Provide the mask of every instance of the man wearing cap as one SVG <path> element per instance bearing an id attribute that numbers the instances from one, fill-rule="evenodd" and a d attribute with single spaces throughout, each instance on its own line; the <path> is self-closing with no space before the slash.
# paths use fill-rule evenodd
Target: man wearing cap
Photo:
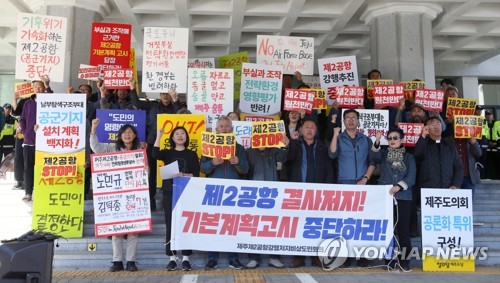
<path id="1" fill-rule="evenodd" d="M 486 178 L 491 179 L 497 179 L 500 177 L 499 175 L 500 167 L 498 163 L 498 158 L 500 157 L 498 151 L 498 147 L 500 144 L 500 120 L 495 120 L 493 115 L 491 111 L 485 111 L 485 122 L 483 126 L 483 131 L 482 135 L 488 140 L 488 147 L 486 159 Z"/>
<path id="2" fill-rule="evenodd" d="M 422 105 L 418 103 L 414 103 L 408 108 L 409 110 L 405 112 L 406 99 L 400 99 L 400 104 L 398 110 L 395 120 L 395 126 L 397 127 L 398 123 L 404 122 L 413 123 L 424 123 L 428 117 L 436 117 L 440 120 L 442 127 L 442 131 L 446 131 L 446 125 L 441 117 L 438 113 L 432 112 L 428 112 Z"/>
<path id="3" fill-rule="evenodd" d="M 12 105 L 6 102 L 3 106 L 5 119 L 5 123 L 3 128 L 1 129 L 0 136 L 0 159 L 2 160 L 9 154 L 14 151 L 15 140 L 14 136 L 16 131 L 18 121 L 15 117 L 11 115 L 12 111 Z"/>

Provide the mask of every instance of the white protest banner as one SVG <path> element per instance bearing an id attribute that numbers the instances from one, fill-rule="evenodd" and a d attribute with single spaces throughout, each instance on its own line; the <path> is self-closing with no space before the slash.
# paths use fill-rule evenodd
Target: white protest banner
<path id="1" fill-rule="evenodd" d="M 230 112 L 234 111 L 233 88 L 234 75 L 232 69 L 202 69 L 195 68 L 191 69 L 188 69 L 188 84 L 187 101 L 188 109 L 193 113 L 197 113 L 209 115 L 216 115 L 217 119 L 221 115 L 225 115 Z M 211 125 L 211 122 L 207 122 L 207 125 Z"/>
<path id="2" fill-rule="evenodd" d="M 100 72 L 99 67 L 95 66 L 88 65 L 84 64 L 80 64 L 78 76 L 79 79 L 89 80 L 93 81 L 97 81 L 100 76 Z"/>
<path id="3" fill-rule="evenodd" d="M 355 256 L 353 247 L 390 247 L 393 235 L 393 202 L 389 192 L 391 186 L 366 186 L 259 181 L 206 178 L 194 178 L 180 177 L 174 179 L 174 190 L 172 210 L 172 250 L 192 249 L 197 250 L 213 250 L 225 252 L 316 256 L 318 252 L 328 252 L 320 249 L 320 243 L 326 239 L 342 237 L 346 240 L 350 256 Z"/>
<path id="4" fill-rule="evenodd" d="M 356 56 L 345 56 L 341 57 L 318 59 L 319 79 L 320 77 L 321 88 L 326 89 L 328 94 L 327 98 L 330 106 L 335 98 L 335 86 L 359 86 L 359 85 Z"/>
<path id="5" fill-rule="evenodd" d="M 282 66 L 285 74 L 293 74 L 297 71 L 305 75 L 313 75 L 314 63 L 314 38 L 306 37 L 275 36 L 257 35 L 257 64 L 272 65 L 277 65 Z"/>
<path id="6" fill-rule="evenodd" d="M 360 109 L 355 110 L 360 114 L 358 131 L 372 139 L 374 143 L 377 132 L 381 133 L 381 139 L 380 141 L 381 145 L 389 145 L 386 138 L 390 123 L 388 110 L 382 110 Z M 344 131 L 346 126 L 342 122 L 342 131 Z M 343 109 L 342 116 L 345 111 L 348 109 Z"/>
<path id="7" fill-rule="evenodd" d="M 142 88 L 144 92 L 154 92 L 158 93 L 167 92 L 173 88 L 179 93 L 186 93 L 186 87 L 187 68 L 188 58 L 188 38 L 189 30 L 185 28 L 147 27 L 145 27 L 144 31 Z"/>
<path id="8" fill-rule="evenodd" d="M 281 66 L 264 65 L 249 63 L 243 63 L 242 67 L 241 76 L 240 102 L 239 106 L 242 112 L 256 115 L 271 116 L 280 113 L 282 85 L 282 76 L 283 70 Z"/>
<path id="9" fill-rule="evenodd" d="M 19 13 L 17 24 L 17 37 L 15 79 L 38 80 L 43 76 L 47 74 L 52 82 L 63 82 L 65 61 L 67 32 L 67 19 L 62 17 L 23 13 Z"/>
<path id="10" fill-rule="evenodd" d="M 95 237 L 131 234 L 152 231 L 152 225 L 150 207 L 148 176 L 146 169 L 147 163 L 145 150 L 134 150 L 130 151 L 124 151 L 91 155 L 91 162 L 95 227 Z"/>
<path id="11" fill-rule="evenodd" d="M 252 128 L 252 122 L 248 121 L 232 121 L 233 131 L 236 135 L 236 139 L 237 143 L 241 144 L 245 149 L 250 148 L 251 148 Z M 215 126 L 212 128 L 215 129 Z"/>
<path id="12" fill-rule="evenodd" d="M 190 58 L 192 59 L 188 59 L 188 63 L 187 68 L 215 68 L 215 59 L 213 58 Z"/>
<path id="13" fill-rule="evenodd" d="M 468 271 L 475 271 L 475 261 L 474 257 L 479 254 L 474 249 L 472 190 L 459 190 L 422 188 L 421 193 L 422 244 L 423 266 L 423 271 L 459 271 L 463 272 Z"/>

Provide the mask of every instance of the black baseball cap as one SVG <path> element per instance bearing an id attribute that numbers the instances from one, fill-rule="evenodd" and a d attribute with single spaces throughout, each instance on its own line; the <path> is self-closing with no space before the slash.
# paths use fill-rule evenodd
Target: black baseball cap
<path id="1" fill-rule="evenodd" d="M 8 108 L 12 109 L 12 105 L 9 103 L 5 103 L 3 106 L 3 108 Z"/>

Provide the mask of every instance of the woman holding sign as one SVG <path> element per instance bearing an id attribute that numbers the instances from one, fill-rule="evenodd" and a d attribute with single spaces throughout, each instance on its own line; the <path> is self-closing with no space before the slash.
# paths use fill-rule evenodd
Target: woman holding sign
<path id="1" fill-rule="evenodd" d="M 401 260 L 395 257 L 387 262 L 389 268 L 394 269 L 397 262 L 403 271 L 410 271 L 409 262 L 407 257 L 411 249 L 410 222 L 412 203 L 412 187 L 415 183 L 416 175 L 416 170 L 415 159 L 413 155 L 406 152 L 403 142 L 404 134 L 402 130 L 398 129 L 394 129 L 388 131 L 387 138 L 389 145 L 388 149 L 381 149 L 380 144 L 381 134 L 377 132 L 375 142 L 371 149 L 373 162 L 379 166 L 380 172 L 380 176 L 378 182 L 381 186 L 391 184 L 393 185 L 389 192 L 395 198 L 394 205 L 395 228 L 398 233 L 399 242 L 395 240 L 395 245 L 399 245 L 399 250 L 402 251 Z"/>
<path id="2" fill-rule="evenodd" d="M 140 144 L 135 127 L 129 124 L 122 125 L 117 134 L 117 139 L 115 145 L 98 142 L 96 131 L 97 126 L 99 123 L 99 119 L 92 119 L 92 125 L 90 135 L 90 146 L 94 153 L 107 153 L 111 152 L 135 150 L 140 149 Z M 112 236 L 113 258 L 113 264 L 110 268 L 110 272 L 114 272 L 124 270 L 123 261 L 123 242 L 124 236 Z M 137 271 L 138 269 L 135 264 L 135 258 L 136 260 L 138 241 L 138 234 L 128 234 L 127 237 L 126 258 L 127 262 L 126 267 L 126 271 Z"/>
<path id="3" fill-rule="evenodd" d="M 160 140 L 163 135 L 163 129 L 158 129 L 152 153 L 152 157 L 157 160 L 161 160 L 166 165 L 176 162 L 178 163 L 179 173 L 175 174 L 174 177 L 184 176 L 191 177 L 199 177 L 200 167 L 198 157 L 196 152 L 189 149 L 189 136 L 187 130 L 181 126 L 177 126 L 171 133 L 169 139 L 170 149 L 164 150 L 159 150 Z M 162 181 L 163 199 L 163 206 L 165 214 L 166 232 L 166 253 L 170 260 L 165 270 L 172 271 L 178 269 L 177 265 L 175 251 L 170 250 L 172 215 L 173 183 L 173 179 L 166 179 Z M 192 254 L 192 250 L 182 250 L 182 270 L 187 271 L 192 269 L 191 265 L 188 258 Z"/>

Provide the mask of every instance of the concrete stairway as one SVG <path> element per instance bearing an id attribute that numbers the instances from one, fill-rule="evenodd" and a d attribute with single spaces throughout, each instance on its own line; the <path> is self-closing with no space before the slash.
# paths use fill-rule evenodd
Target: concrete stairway
<path id="1" fill-rule="evenodd" d="M 474 202 L 474 231 L 476 247 L 488 247 L 488 259 L 481 261 L 476 261 L 477 266 L 495 266 L 500 265 L 500 181 L 483 180 L 482 184 L 477 187 Z M 92 205 L 90 201 L 86 206 L 84 235 L 82 239 L 59 240 L 59 246 L 55 248 L 54 268 L 91 268 L 96 269 L 107 268 L 110 264 L 112 254 L 111 241 L 105 238 L 98 239 L 94 238 Z M 168 260 L 165 254 L 165 228 L 163 211 L 155 211 L 153 215 L 153 232 L 140 235 L 138 254 L 138 260 L 139 267 L 146 266 L 157 269 L 163 269 Z M 206 252 L 196 252 L 190 257 L 195 269 L 202 269 L 206 261 Z M 222 253 L 218 264 L 222 268 L 228 264 Z M 412 244 L 417 247 L 421 246 L 421 238 L 412 238 Z M 88 244 L 96 244 L 96 251 L 88 251 Z M 241 262 L 245 264 L 247 260 L 246 255 L 240 255 Z M 283 260 L 286 264 L 291 262 L 291 257 L 284 257 Z M 267 266 L 267 257 L 264 256 L 262 266 Z M 161 209 L 161 201 L 157 200 L 158 206 Z M 415 263 L 418 267 L 421 263 Z"/>

